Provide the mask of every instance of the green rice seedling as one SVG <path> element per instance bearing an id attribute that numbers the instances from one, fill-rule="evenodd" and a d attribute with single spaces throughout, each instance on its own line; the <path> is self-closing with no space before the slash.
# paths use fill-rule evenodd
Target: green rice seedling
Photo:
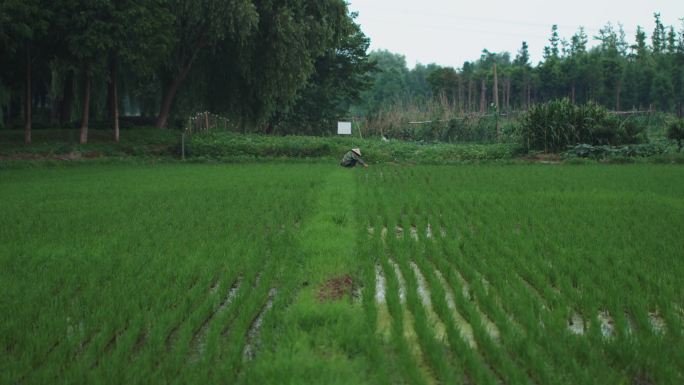
<path id="1" fill-rule="evenodd" d="M 453 368 L 448 364 L 448 360 L 444 353 L 444 346 L 437 339 L 434 334 L 429 317 L 426 313 L 425 305 L 422 304 L 418 294 L 418 285 L 415 274 L 410 267 L 404 249 L 396 249 L 390 248 L 390 250 L 396 257 L 395 263 L 406 284 L 406 304 L 411 314 L 414 330 L 417 336 L 417 345 L 418 343 L 423 356 L 434 372 L 438 381 L 442 381 L 448 383 L 453 383 L 456 378 Z M 440 322 L 439 320 L 432 320 Z"/>
<path id="2" fill-rule="evenodd" d="M 450 167 L 377 165 L 366 170 L 347 170 L 314 162 L 305 164 L 167 165 L 152 166 L 85 164 L 67 167 L 4 170 L 0 178 L 0 286 L 5 294 L 0 302 L 0 348 L 9 353 L 0 360 L 0 382 L 153 383 L 163 382 L 310 383 L 346 378 L 353 383 L 426 383 L 447 378 L 454 382 L 562 384 L 581 383 L 678 383 L 684 371 L 680 340 L 684 317 L 680 279 L 684 271 L 680 258 L 683 240 L 681 167 L 661 165 L 463 165 Z M 347 275 L 355 285 L 338 299 L 319 301 L 318 294 L 329 279 Z M 385 280 L 385 302 L 377 300 L 377 274 Z M 238 276 L 240 282 L 229 302 L 225 299 Z M 573 332 L 568 323 L 582 324 L 582 332 Z M 600 330 L 613 328 L 607 337 Z"/>

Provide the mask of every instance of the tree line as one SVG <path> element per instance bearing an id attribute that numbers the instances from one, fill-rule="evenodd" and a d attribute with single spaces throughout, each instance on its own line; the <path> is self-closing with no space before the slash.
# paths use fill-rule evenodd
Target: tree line
<path id="1" fill-rule="evenodd" d="M 438 100 L 462 113 L 487 113 L 493 104 L 500 112 L 527 109 L 534 104 L 567 97 L 574 104 L 599 104 L 613 110 L 657 110 L 682 115 L 684 102 L 684 19 L 679 29 L 664 25 L 656 12 L 654 28 L 649 38 L 642 27 L 637 28 L 634 44 L 628 44 L 623 26 L 607 23 L 593 39 L 599 44 L 589 48 L 590 38 L 582 27 L 569 39 L 560 38 L 556 24 L 552 28 L 549 44 L 544 48 L 543 59 L 536 65 L 531 64 L 528 46 L 524 41 L 514 58 L 509 52 L 495 53 L 484 49 L 479 60 L 465 62 L 461 68 L 444 67 L 434 64 L 425 65 L 419 64 L 409 71 L 402 55 L 386 51 L 373 51 L 370 56 L 379 69 L 373 77 L 373 86 L 364 93 L 362 103 L 355 106 L 356 113 L 378 114 L 396 105 L 419 105 Z"/>
<path id="2" fill-rule="evenodd" d="M 343 114 L 369 80 L 371 66 L 367 53 L 369 40 L 354 21 L 355 15 L 350 13 L 344 0 L 148 0 L 3 0 L 0 5 L 0 125 L 11 126 L 23 123 L 26 143 L 30 143 L 34 121 L 44 125 L 65 127 L 77 123 L 80 128 L 80 143 L 87 143 L 89 125 L 93 117 L 111 122 L 115 139 L 119 140 L 119 117 L 121 113 L 146 117 L 157 127 L 182 124 L 183 118 L 194 112 L 208 110 L 227 116 L 242 128 L 271 132 L 296 125 L 304 127 Z"/>
<path id="3" fill-rule="evenodd" d="M 136 122 L 163 127 L 183 127 L 187 117 L 206 110 L 227 117 L 237 130 L 274 134 L 331 134 L 338 118 L 363 115 L 368 120 L 388 110 L 399 111 L 426 109 L 425 105 L 444 106 L 461 114 L 486 114 L 495 106 L 500 113 L 527 109 L 533 104 L 566 97 L 574 104 L 599 104 L 615 110 L 655 110 L 682 114 L 684 95 L 684 27 L 664 26 L 658 13 L 650 36 L 639 26 L 633 44 L 628 44 L 622 25 L 606 24 L 593 39 L 599 43 L 589 48 L 590 38 L 582 27 L 569 39 L 562 39 L 554 25 L 541 62 L 533 66 L 525 41 L 515 56 L 484 50 L 478 60 L 465 62 L 461 68 L 419 64 L 409 70 L 402 55 L 384 51 L 367 52 L 370 43 L 343 0 L 153 0 L 142 2 L 131 0 L 1 0 L 0 5 L 0 127 L 24 126 L 25 141 L 30 144 L 32 127 L 80 127 L 80 142 L 87 142 L 89 125 L 112 127 L 115 140 L 119 139 L 119 115 L 140 117 Z"/>

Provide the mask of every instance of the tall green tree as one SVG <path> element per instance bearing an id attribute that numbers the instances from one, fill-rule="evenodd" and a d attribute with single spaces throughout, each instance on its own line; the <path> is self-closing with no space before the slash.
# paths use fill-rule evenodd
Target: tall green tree
<path id="1" fill-rule="evenodd" d="M 130 72 L 138 79 L 154 72 L 168 55 L 172 36 L 167 32 L 173 28 L 174 16 L 165 5 L 166 0 L 157 0 L 141 2 L 133 0 L 119 0 L 112 3 L 110 10 L 111 32 L 107 66 L 109 80 L 108 97 L 110 117 L 113 121 L 115 141 L 119 142 L 119 118 L 118 75 L 121 66 L 128 67 Z"/>
<path id="2" fill-rule="evenodd" d="M 595 36 L 596 40 L 600 41 L 600 45 L 597 52 L 600 56 L 602 76 L 603 80 L 602 104 L 614 106 L 616 110 L 620 110 L 620 96 L 622 88 L 622 79 L 624 67 L 624 55 L 626 51 L 626 46 L 622 25 L 617 32 L 611 23 L 608 24 L 599 30 L 599 35 Z"/>
<path id="3" fill-rule="evenodd" d="M 665 28 L 660 19 L 660 13 L 654 13 L 655 25 L 654 30 L 651 37 L 652 45 L 652 49 L 655 54 L 658 54 L 665 50 L 666 46 L 666 33 Z"/>
<path id="4" fill-rule="evenodd" d="M 23 72 L 23 82 L 24 94 L 23 98 L 24 112 L 24 140 L 27 144 L 31 143 L 32 124 L 33 84 L 32 80 L 33 66 L 41 51 L 41 44 L 48 29 L 51 17 L 49 2 L 41 0 L 5 0 L 0 5 L 0 46 L 0 67 L 12 67 L 16 70 L 23 67 L 23 71 L 16 71 L 16 73 Z M 0 83 L 16 83 L 16 79 L 8 79 L 7 75 L 12 73 L 11 68 L 8 72 L 2 71 L 5 76 L 0 75 Z"/>
<path id="5" fill-rule="evenodd" d="M 280 112 L 284 117 L 278 133 L 300 133 L 311 134 L 332 133 L 335 121 L 347 114 L 352 104 L 358 102 L 360 98 L 360 93 L 370 85 L 371 76 L 374 66 L 370 61 L 367 50 L 371 40 L 362 31 L 360 27 L 354 20 L 356 13 L 341 19 L 333 40 L 334 44 L 325 50 L 324 54 L 317 59 L 314 65 L 315 71 L 308 81 L 306 87 L 300 91 L 293 105 L 284 112 Z M 278 125 L 276 120 L 271 126 Z M 272 119 L 279 117 L 274 115 Z"/>
<path id="6" fill-rule="evenodd" d="M 205 50 L 216 50 L 222 48 L 227 41 L 239 47 L 244 47 L 247 38 L 255 32 L 259 18 L 256 4 L 251 0 L 170 0 L 166 2 L 167 10 L 174 15 L 175 22 L 170 30 L 171 36 L 171 53 L 161 68 L 161 77 L 163 81 L 163 89 L 161 103 L 155 125 L 160 128 L 166 126 L 173 103 L 180 88 L 186 79 L 201 52 Z M 231 53 L 231 60 L 238 60 L 243 52 L 236 50 Z"/>
<path id="7" fill-rule="evenodd" d="M 388 105 L 399 101 L 406 98 L 409 94 L 408 83 L 408 75 L 409 71 L 406 65 L 406 61 L 404 56 L 399 54 L 395 54 L 385 50 L 380 50 L 371 52 L 370 59 L 376 66 L 377 70 L 373 77 L 371 89 L 366 93 L 364 98 L 367 104 L 367 110 L 370 112 L 375 112 Z"/>
<path id="8" fill-rule="evenodd" d="M 72 65 L 80 70 L 82 78 L 81 84 L 82 88 L 81 101 L 82 112 L 79 141 L 83 144 L 88 142 L 88 131 L 90 118 L 92 82 L 95 75 L 103 70 L 107 54 L 114 45 L 113 23 L 111 17 L 115 2 L 108 0 L 91 1 L 85 0 L 56 0 L 54 4 L 59 29 L 64 35 L 67 52 L 63 54 Z"/>
<path id="9" fill-rule="evenodd" d="M 583 84 L 587 75 L 587 50 L 588 38 L 582 26 L 571 38 L 569 48 L 566 56 L 562 63 L 562 69 L 569 84 L 570 101 L 574 104 L 577 98 L 578 84 Z M 583 91 L 582 95 L 585 99 L 586 95 Z"/>
<path id="10" fill-rule="evenodd" d="M 544 51 L 543 60 L 538 67 L 537 70 L 540 82 L 543 86 L 540 91 L 542 98 L 549 99 L 560 97 L 564 95 L 563 73 L 560 65 L 561 61 L 559 46 L 559 38 L 557 30 L 557 25 L 552 25 L 552 34 L 549 40 L 550 45 L 544 47 Z"/>

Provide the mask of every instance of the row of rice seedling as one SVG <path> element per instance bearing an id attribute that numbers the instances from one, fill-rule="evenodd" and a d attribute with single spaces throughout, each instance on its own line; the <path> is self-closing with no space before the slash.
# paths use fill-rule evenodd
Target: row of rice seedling
<path id="1" fill-rule="evenodd" d="M 3 316 L 0 339 L 4 352 L 0 382 L 48 383 L 53 382 L 96 383 L 111 379 L 121 383 L 180 382 L 211 382 L 236 379 L 260 350 L 260 329 L 269 322 L 272 307 L 282 295 L 293 296 L 293 290 L 277 291 L 283 284 L 284 267 L 296 252 L 292 248 L 298 224 L 307 213 L 306 197 L 322 179 L 308 168 L 289 168 L 285 174 L 280 166 L 188 167 L 162 166 L 148 169 L 84 166 L 75 169 L 18 171 L 4 173 L 0 191 L 3 198 L 0 261 L 3 267 L 1 282 L 7 296 L 0 302 Z M 264 184 L 279 188 L 264 189 Z"/>
<path id="2" fill-rule="evenodd" d="M 0 302 L 0 351 L 7 352 L 0 361 L 0 383 L 103 382 L 138 383 L 334 383 L 458 383 L 478 384 L 679 383 L 684 373 L 684 351 L 680 348 L 684 323 L 681 251 L 684 247 L 682 169 L 668 166 L 467 166 L 445 167 L 379 166 L 364 170 L 345 170 L 329 165 L 263 165 L 171 165 L 148 167 L 83 166 L 63 169 L 12 170 L 1 175 L 0 286 L 5 294 Z M 334 287 L 335 296 L 320 295 L 341 276 L 349 286 Z"/>
<path id="3" fill-rule="evenodd" d="M 682 287 L 675 279 L 684 266 L 675 257 L 683 242 L 678 235 L 682 229 L 681 170 L 673 167 L 643 167 L 624 168 L 590 167 L 586 168 L 526 166 L 518 168 L 481 166 L 477 168 L 459 167 L 387 167 L 365 174 L 359 179 L 369 238 L 384 240 L 397 260 L 404 261 L 405 271 L 420 272 L 406 296 L 422 293 L 421 280 L 430 287 L 431 297 L 421 299 L 423 311 L 416 307 L 410 309 L 429 320 L 433 311 L 441 322 L 426 322 L 436 336 L 444 332 L 453 356 L 479 359 L 479 366 L 464 362 L 458 367 L 474 382 L 546 383 L 611 382 L 630 381 L 643 377 L 670 380 L 682 377 L 681 353 L 674 348 L 679 343 L 684 320 L 677 313 L 681 307 Z M 440 286 L 452 284 L 456 311 L 450 310 L 449 297 Z M 462 314 L 465 322 L 458 320 L 452 314 Z M 466 344 L 471 329 L 474 342 Z M 420 342 L 430 350 L 428 338 Z M 645 360 L 646 355 L 660 359 Z"/>

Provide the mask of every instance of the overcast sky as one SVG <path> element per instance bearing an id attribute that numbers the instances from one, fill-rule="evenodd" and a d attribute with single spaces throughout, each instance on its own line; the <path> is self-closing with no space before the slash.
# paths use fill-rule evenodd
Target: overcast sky
<path id="1" fill-rule="evenodd" d="M 435 63 L 445 66 L 461 67 L 464 61 L 478 59 L 484 47 L 493 52 L 509 51 L 513 58 L 523 42 L 527 40 L 534 65 L 541 59 L 543 47 L 548 44 L 552 24 L 558 24 L 560 37 L 569 39 L 581 25 L 590 37 L 590 46 L 596 43 L 591 39 L 606 22 L 623 23 L 629 43 L 633 42 L 637 25 L 641 25 L 647 33 L 649 40 L 654 27 L 653 12 L 660 12 L 662 21 L 666 26 L 673 25 L 677 31 L 681 31 L 684 14 L 684 0 L 567 0 L 563 1 L 525 0 L 471 0 L 467 1 L 457 0 L 350 0 L 350 10 L 359 12 L 358 21 L 366 35 L 371 38 L 371 50 L 384 49 L 405 55 L 410 69 L 418 62 L 424 64 Z"/>

